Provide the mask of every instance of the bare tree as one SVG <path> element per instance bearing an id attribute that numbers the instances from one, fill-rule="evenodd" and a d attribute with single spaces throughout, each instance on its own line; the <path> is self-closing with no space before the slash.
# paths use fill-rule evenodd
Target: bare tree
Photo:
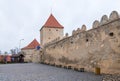
<path id="1" fill-rule="evenodd" d="M 6 52 L 5 50 L 4 54 L 8 54 L 7 50 Z"/>
<path id="2" fill-rule="evenodd" d="M 16 54 L 18 54 L 19 50 L 16 46 L 15 50 Z"/>
<path id="3" fill-rule="evenodd" d="M 17 47 L 15 48 L 10 50 L 11 54 L 18 54 L 18 50 L 19 51 Z"/>
<path id="4" fill-rule="evenodd" d="M 10 50 L 11 54 L 15 54 L 15 53 L 14 49 L 12 49 Z"/>
<path id="5" fill-rule="evenodd" d="M 2 54 L 1 50 L 0 49 L 0 54 Z"/>

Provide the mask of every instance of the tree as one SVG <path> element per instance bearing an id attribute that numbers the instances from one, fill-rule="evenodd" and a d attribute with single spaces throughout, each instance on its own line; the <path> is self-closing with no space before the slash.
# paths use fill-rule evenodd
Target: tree
<path id="1" fill-rule="evenodd" d="M 0 54 L 2 54 L 1 50 L 0 49 Z"/>
<path id="2" fill-rule="evenodd" d="M 8 54 L 7 50 L 6 52 L 5 50 L 4 54 Z"/>
<path id="3" fill-rule="evenodd" d="M 15 51 L 15 53 L 18 54 L 19 50 L 16 46 Z"/>
<path id="4" fill-rule="evenodd" d="M 15 53 L 14 49 L 12 49 L 10 50 L 11 54 L 15 54 Z"/>
<path id="5" fill-rule="evenodd" d="M 11 54 L 18 54 L 18 48 L 17 47 L 15 48 L 10 50 Z"/>

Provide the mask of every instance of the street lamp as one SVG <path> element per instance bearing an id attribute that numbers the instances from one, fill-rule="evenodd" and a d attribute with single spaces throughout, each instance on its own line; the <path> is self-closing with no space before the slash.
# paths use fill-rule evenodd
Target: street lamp
<path id="1" fill-rule="evenodd" d="M 25 39 L 20 39 L 19 46 L 19 51 L 21 51 L 21 48 L 20 50 L 21 47 L 20 48 L 21 45 L 21 41 Z"/>

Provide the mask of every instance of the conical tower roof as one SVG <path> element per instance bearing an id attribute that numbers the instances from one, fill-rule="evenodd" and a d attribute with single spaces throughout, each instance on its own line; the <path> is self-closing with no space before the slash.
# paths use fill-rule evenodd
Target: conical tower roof
<path id="1" fill-rule="evenodd" d="M 34 49 L 38 46 L 40 46 L 39 42 L 38 42 L 35 38 L 32 42 L 25 47 L 20 50 L 24 50 L 29 49 Z"/>
<path id="2" fill-rule="evenodd" d="M 43 26 L 43 27 L 54 28 L 64 28 L 56 19 L 52 14 L 51 14 L 46 22 Z"/>

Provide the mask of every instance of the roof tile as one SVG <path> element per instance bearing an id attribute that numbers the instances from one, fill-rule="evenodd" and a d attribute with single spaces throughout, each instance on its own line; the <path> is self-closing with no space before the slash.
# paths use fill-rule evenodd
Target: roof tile
<path id="1" fill-rule="evenodd" d="M 64 28 L 56 19 L 52 14 L 51 14 L 46 22 L 43 26 L 43 27 L 54 28 Z"/>
<path id="2" fill-rule="evenodd" d="M 38 46 L 40 46 L 40 45 L 36 39 L 35 38 L 32 42 L 25 47 L 20 50 L 24 50 L 29 49 L 34 49 Z"/>

